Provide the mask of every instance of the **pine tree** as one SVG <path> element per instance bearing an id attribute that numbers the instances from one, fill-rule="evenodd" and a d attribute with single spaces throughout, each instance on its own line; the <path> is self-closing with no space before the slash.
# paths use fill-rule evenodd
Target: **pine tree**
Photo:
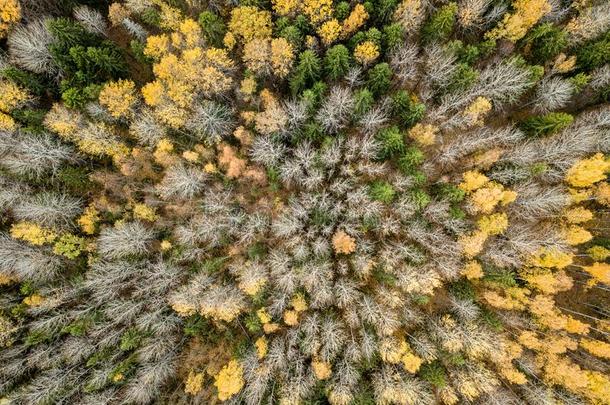
<path id="1" fill-rule="evenodd" d="M 549 114 L 529 118 L 521 122 L 520 126 L 529 136 L 536 137 L 547 136 L 558 132 L 568 126 L 573 122 L 574 118 L 572 115 L 565 113 L 549 113 Z"/>
<path id="2" fill-rule="evenodd" d="M 324 62 L 326 75 L 332 80 L 336 80 L 343 77 L 348 71 L 350 67 L 350 57 L 348 49 L 343 45 L 336 45 L 327 50 Z"/>

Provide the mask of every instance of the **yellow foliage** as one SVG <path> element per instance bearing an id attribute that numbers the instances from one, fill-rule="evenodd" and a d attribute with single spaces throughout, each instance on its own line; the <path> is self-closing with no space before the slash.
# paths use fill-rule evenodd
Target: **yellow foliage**
<path id="1" fill-rule="evenodd" d="M 278 15 L 282 16 L 286 16 L 291 14 L 297 10 L 299 2 L 296 0 L 272 0 L 273 9 Z"/>
<path id="2" fill-rule="evenodd" d="M 496 207 L 498 203 L 505 205 L 511 202 L 517 197 L 515 191 L 505 190 L 501 184 L 494 182 L 487 182 L 484 187 L 478 189 L 470 196 L 469 200 L 472 205 L 475 212 L 479 212 L 485 214 L 490 213 Z"/>
<path id="3" fill-rule="evenodd" d="M 0 38 L 4 38 L 7 34 L 11 27 L 15 24 L 20 21 L 21 17 L 21 8 L 18 0 L 0 0 Z"/>
<path id="4" fill-rule="evenodd" d="M 478 227 L 481 231 L 486 233 L 490 235 L 497 235 L 503 233 L 507 229 L 508 225 L 508 218 L 506 213 L 496 213 L 488 216 L 481 217 L 477 223 Z"/>
<path id="5" fill-rule="evenodd" d="M 598 283 L 606 284 L 610 284 L 610 264 L 606 263 L 596 262 L 589 266 L 582 266 L 583 270 L 584 270 L 594 278 L 590 282 L 591 286 Z"/>
<path id="6" fill-rule="evenodd" d="M 185 383 L 185 387 L 184 391 L 188 394 L 194 395 L 198 394 L 201 390 L 203 385 L 203 380 L 204 376 L 203 373 L 196 373 L 191 370 L 189 374 Z"/>
<path id="7" fill-rule="evenodd" d="M 161 251 L 166 251 L 170 250 L 173 246 L 171 242 L 169 240 L 165 239 L 166 240 L 161 241 L 160 246 Z"/>
<path id="8" fill-rule="evenodd" d="M 179 31 L 183 36 L 186 47 L 191 48 L 199 45 L 201 41 L 201 36 L 202 32 L 201 27 L 197 22 L 189 18 L 181 22 L 179 26 Z"/>
<path id="9" fill-rule="evenodd" d="M 554 268 L 562 269 L 572 264 L 573 260 L 573 255 L 570 253 L 564 252 L 555 247 L 550 248 L 548 247 L 541 247 L 534 253 L 530 259 L 530 262 L 532 266 L 547 268 L 556 267 Z"/>
<path id="10" fill-rule="evenodd" d="M 304 0 L 301 4 L 301 10 L 309 19 L 311 23 L 315 26 L 330 18 L 333 12 L 332 4 L 332 0 Z"/>
<path id="11" fill-rule="evenodd" d="M 417 372 L 423 362 L 421 358 L 409 351 L 403 355 L 401 361 L 406 371 L 407 371 L 413 374 Z"/>
<path id="12" fill-rule="evenodd" d="M 461 273 L 463 275 L 468 279 L 470 280 L 482 278 L 484 274 L 482 270 L 482 266 L 475 260 L 467 262 Z"/>
<path id="13" fill-rule="evenodd" d="M 5 113 L 9 113 L 13 110 L 21 106 L 22 106 L 30 100 L 30 97 L 28 93 L 12 82 L 8 81 L 0 81 L 0 111 Z"/>
<path id="14" fill-rule="evenodd" d="M 275 323 L 265 323 L 267 324 L 263 324 L 263 330 L 265 333 L 266 334 L 270 334 L 276 332 L 279 328 L 279 324 Z"/>
<path id="15" fill-rule="evenodd" d="M 589 210 L 583 207 L 573 207 L 568 209 L 564 212 L 564 216 L 569 223 L 577 224 L 589 221 L 593 218 L 593 213 Z"/>
<path id="16" fill-rule="evenodd" d="M 597 246 L 593 246 L 586 251 L 590 255 L 593 260 L 598 261 L 605 261 L 609 256 L 610 258 L 610 250 L 602 246 L 596 245 Z"/>
<path id="17" fill-rule="evenodd" d="M 377 46 L 374 42 L 370 41 L 364 41 L 356 46 L 354 50 L 354 58 L 360 63 L 364 65 L 368 65 L 379 57 L 379 50 Z"/>
<path id="18" fill-rule="evenodd" d="M 355 239 L 343 231 L 337 231 L 334 235 L 332 239 L 332 243 L 335 253 L 340 254 L 349 254 L 354 252 L 356 247 Z"/>
<path id="19" fill-rule="evenodd" d="M 293 64 L 294 56 L 293 46 L 284 38 L 274 38 L 271 42 L 271 63 L 275 75 L 281 78 L 287 76 Z"/>
<path id="20" fill-rule="evenodd" d="M 0 130 L 5 131 L 14 131 L 17 127 L 16 123 L 12 117 L 7 114 L 0 112 Z"/>
<path id="21" fill-rule="evenodd" d="M 397 21 L 402 25 L 406 32 L 410 33 L 416 30 L 424 19 L 426 7 L 422 4 L 422 0 L 403 0 L 397 7 L 393 17 Z"/>
<path id="22" fill-rule="evenodd" d="M 319 27 L 317 31 L 324 45 L 328 46 L 335 42 L 339 37 L 341 33 L 341 26 L 338 21 L 339 20 L 332 18 L 334 19 L 329 20 L 325 22 Z"/>
<path id="23" fill-rule="evenodd" d="M 228 26 L 230 31 L 236 36 L 241 39 L 244 44 L 256 38 L 267 38 L 271 36 L 272 32 L 272 24 L 271 15 L 268 11 L 260 10 L 254 6 L 242 6 L 234 8 L 231 12 L 231 17 Z"/>
<path id="24" fill-rule="evenodd" d="M 610 184 L 607 182 L 600 182 L 596 187 L 594 192 L 594 196 L 597 202 L 607 207 L 610 207 Z"/>
<path id="25" fill-rule="evenodd" d="M 587 242 L 593 238 L 592 234 L 588 231 L 580 226 L 576 225 L 570 225 L 563 230 L 563 236 L 566 242 L 570 245 L 577 245 L 582 244 Z"/>
<path id="26" fill-rule="evenodd" d="M 100 221 L 99 213 L 93 205 L 88 205 L 85 209 L 83 213 L 79 218 L 77 222 L 80 226 L 83 232 L 89 235 L 95 234 L 96 224 Z"/>
<path id="27" fill-rule="evenodd" d="M 130 15 L 129 9 L 122 4 L 115 2 L 109 6 L 108 13 L 108 18 L 112 25 L 116 26 L 121 24 L 126 17 L 127 19 Z"/>
<path id="28" fill-rule="evenodd" d="M 15 223 L 11 226 L 10 233 L 13 238 L 23 240 L 35 245 L 41 245 L 52 242 L 56 239 L 57 235 L 56 233 L 49 229 L 44 228 L 33 222 L 21 222 Z"/>
<path id="29" fill-rule="evenodd" d="M 314 374 L 318 380 L 325 380 L 330 377 L 332 373 L 331 364 L 317 359 L 313 359 L 312 362 L 312 367 Z"/>
<path id="30" fill-rule="evenodd" d="M 135 86 L 135 82 L 128 80 L 118 80 L 120 81 L 106 83 L 99 94 L 99 100 L 100 104 L 106 107 L 114 118 L 122 118 L 127 116 L 130 112 L 132 107 L 136 101 Z"/>
<path id="31" fill-rule="evenodd" d="M 307 310 L 308 306 L 304 296 L 302 294 L 298 293 L 292 298 L 291 303 L 291 304 L 293 308 L 296 312 L 302 312 Z"/>
<path id="32" fill-rule="evenodd" d="M 261 359 L 265 357 L 267 353 L 268 349 L 268 343 L 266 337 L 263 336 L 258 338 L 255 342 L 255 346 L 257 351 L 257 355 L 259 359 Z"/>
<path id="33" fill-rule="evenodd" d="M 233 33 L 229 31 L 225 35 L 223 39 L 223 43 L 225 47 L 229 50 L 232 50 L 235 46 L 237 42 L 237 41 L 234 34 Z"/>
<path id="34" fill-rule="evenodd" d="M 296 311 L 292 310 L 288 310 L 286 311 L 285 311 L 283 316 L 285 324 L 291 326 L 295 326 L 299 323 L 298 318 L 298 314 Z"/>
<path id="35" fill-rule="evenodd" d="M 610 162 L 606 161 L 603 154 L 599 153 L 589 158 L 581 160 L 573 165 L 568 171 L 566 175 L 566 180 L 572 187 L 588 187 L 606 178 L 606 173 L 610 168 Z"/>
<path id="36" fill-rule="evenodd" d="M 488 234 L 480 230 L 477 230 L 470 234 L 465 235 L 461 235 L 458 239 L 458 243 L 461 247 L 464 255 L 467 257 L 471 258 L 475 256 L 480 253 L 482 249 L 484 244 L 488 237 Z"/>
<path id="37" fill-rule="evenodd" d="M 582 347 L 590 353 L 596 356 L 601 358 L 610 359 L 610 343 L 605 342 L 586 338 L 582 338 L 579 343 L 581 347 Z"/>
<path id="38" fill-rule="evenodd" d="M 156 3 L 161 7 L 160 23 L 160 27 L 164 29 L 174 30 L 178 29 L 183 17 L 181 12 L 179 9 L 170 6 L 163 2 Z"/>
<path id="39" fill-rule="evenodd" d="M 463 174 L 463 178 L 462 182 L 457 186 L 468 193 L 475 191 L 486 184 L 490 180 L 486 176 L 478 171 L 474 170 L 472 171 L 468 171 Z"/>
<path id="40" fill-rule="evenodd" d="M 464 117 L 468 120 L 469 125 L 479 126 L 483 125 L 485 116 L 491 111 L 492 106 L 491 102 L 487 98 L 479 96 L 467 107 L 463 113 Z"/>
<path id="41" fill-rule="evenodd" d="M 527 383 L 527 379 L 525 375 L 514 367 L 505 367 L 500 369 L 500 374 L 504 377 L 510 382 L 515 384 L 522 385 Z"/>
<path id="42" fill-rule="evenodd" d="M 520 271 L 520 277 L 528 283 L 528 286 L 538 290 L 545 294 L 555 294 L 561 291 L 566 291 L 572 288 L 573 284 L 572 278 L 567 275 L 564 271 L 561 271 L 554 273 L 547 269 L 528 269 Z"/>
<path id="43" fill-rule="evenodd" d="M 408 136 L 416 141 L 422 145 L 427 146 L 433 145 L 435 142 L 436 135 L 439 129 L 435 125 L 417 123 L 416 125 L 411 128 L 408 132 Z"/>
<path id="44" fill-rule="evenodd" d="M 551 4 L 546 0 L 515 0 L 512 4 L 514 12 L 506 14 L 503 19 L 496 28 L 486 34 L 486 37 L 495 39 L 504 38 L 514 42 L 524 37 L 529 29 L 535 25 L 544 15 L 551 11 Z"/>
<path id="45" fill-rule="evenodd" d="M 41 305 L 44 301 L 44 299 L 41 295 L 37 294 L 33 294 L 23 299 L 23 303 L 29 306 L 33 307 L 37 307 Z"/>
<path id="46" fill-rule="evenodd" d="M 257 316 L 261 322 L 262 324 L 266 324 L 270 322 L 271 321 L 271 317 L 268 313 L 265 308 L 262 308 L 257 311 Z"/>
<path id="47" fill-rule="evenodd" d="M 152 35 L 147 37 L 146 44 L 144 51 L 145 55 L 154 59 L 159 59 L 169 54 L 170 48 L 170 37 L 166 34 L 159 35 Z"/>
<path id="48" fill-rule="evenodd" d="M 198 161 L 200 156 L 197 152 L 193 151 L 185 151 L 182 153 L 182 157 L 186 160 L 190 162 L 196 162 Z"/>
<path id="49" fill-rule="evenodd" d="M 223 367 L 220 372 L 216 375 L 214 384 L 218 390 L 218 399 L 224 401 L 230 398 L 239 392 L 244 385 L 243 372 L 243 366 L 236 360 L 231 360 L 228 364 Z"/>
<path id="50" fill-rule="evenodd" d="M 342 27 L 342 37 L 347 38 L 357 31 L 362 27 L 369 17 L 369 15 L 362 4 L 359 3 L 354 6 L 354 8 L 348 16 L 343 22 Z"/>
<path id="51" fill-rule="evenodd" d="M 597 405 L 600 404 L 610 404 L 610 379 L 605 375 L 597 371 L 590 371 L 586 370 L 585 373 L 587 380 L 587 391 L 583 394 L 592 401 L 591 402 Z"/>
<path id="52" fill-rule="evenodd" d="M 144 204 L 140 203 L 133 206 L 133 212 L 134 218 L 152 222 L 156 221 L 158 219 L 158 215 L 155 213 L 155 209 Z"/>
<path id="53" fill-rule="evenodd" d="M 192 304 L 182 301 L 176 301 L 171 303 L 171 306 L 173 310 L 177 312 L 179 316 L 186 317 L 191 316 L 195 314 L 196 312 L 196 307 Z"/>

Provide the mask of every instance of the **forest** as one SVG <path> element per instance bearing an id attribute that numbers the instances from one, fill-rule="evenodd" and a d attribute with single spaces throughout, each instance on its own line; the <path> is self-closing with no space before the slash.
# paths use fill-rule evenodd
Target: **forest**
<path id="1" fill-rule="evenodd" d="M 610 405 L 610 0 L 117 0 L 0 0 L 0 405 Z"/>

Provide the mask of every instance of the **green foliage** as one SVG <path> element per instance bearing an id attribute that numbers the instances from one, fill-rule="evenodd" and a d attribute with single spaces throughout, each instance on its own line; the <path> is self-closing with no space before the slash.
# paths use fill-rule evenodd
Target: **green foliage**
<path id="1" fill-rule="evenodd" d="M 396 191 L 390 183 L 383 181 L 377 181 L 372 183 L 369 187 L 369 195 L 373 200 L 382 202 L 387 204 L 392 202 L 396 195 Z"/>
<path id="2" fill-rule="evenodd" d="M 370 69 L 367 74 L 367 87 L 377 96 L 387 92 L 390 86 L 391 80 L 393 74 L 390 66 L 386 63 L 379 63 Z"/>
<path id="3" fill-rule="evenodd" d="M 591 41 L 584 44 L 576 49 L 577 65 L 586 71 L 589 71 L 599 67 L 607 63 L 610 59 L 610 30 L 607 33 L 597 40 Z"/>
<path id="4" fill-rule="evenodd" d="M 388 21 L 389 21 L 395 10 L 400 1 L 398 0 L 370 0 L 371 5 L 371 9 L 370 14 L 374 23 L 377 25 L 380 25 Z"/>
<path id="5" fill-rule="evenodd" d="M 425 42 L 440 41 L 447 39 L 451 34 L 455 24 L 458 7 L 455 2 L 450 2 L 442 7 L 435 13 L 431 17 L 422 28 L 422 36 Z"/>
<path id="6" fill-rule="evenodd" d="M 142 340 L 143 336 L 141 332 L 135 328 L 130 328 L 122 335 L 119 347 L 121 351 L 128 351 L 138 348 Z"/>
<path id="7" fill-rule="evenodd" d="M 130 47 L 131 51 L 135 58 L 140 64 L 145 65 L 152 63 L 152 59 L 144 54 L 145 44 L 138 40 L 135 39 L 130 42 Z"/>
<path id="8" fill-rule="evenodd" d="M 417 188 L 415 189 L 410 191 L 410 197 L 411 199 L 419 210 L 423 209 L 424 208 L 430 203 L 431 199 L 431 198 L 423 189 Z"/>
<path id="9" fill-rule="evenodd" d="M 553 58 L 563 51 L 568 46 L 568 37 L 567 32 L 557 27 L 551 23 L 543 23 L 532 29 L 524 39 L 525 46 L 528 48 L 532 61 L 536 63 L 543 63 Z"/>
<path id="10" fill-rule="evenodd" d="M 413 170 L 424 161 L 425 157 L 423 153 L 418 147 L 413 146 L 405 149 L 404 154 L 399 158 L 397 163 L 399 168 L 403 173 L 408 174 L 413 173 Z"/>
<path id="11" fill-rule="evenodd" d="M 447 93 L 463 91 L 473 85 L 476 81 L 479 75 L 478 71 L 473 68 L 465 63 L 461 63 L 456 67 L 458 67 L 456 72 L 453 76 L 449 84 L 446 88 Z"/>
<path id="12" fill-rule="evenodd" d="M 341 1 L 335 6 L 334 15 L 337 20 L 341 21 L 345 19 L 350 14 L 351 10 L 350 4 L 349 3 L 345 1 Z"/>
<path id="13" fill-rule="evenodd" d="M 423 118 L 426 110 L 425 104 L 414 101 L 414 99 L 406 90 L 400 90 L 392 95 L 392 114 L 399 120 L 399 124 L 403 127 L 406 128 L 410 127 Z"/>
<path id="14" fill-rule="evenodd" d="M 485 274 L 483 278 L 484 281 L 500 286 L 504 288 L 516 287 L 517 285 L 514 272 L 508 269 L 498 268 L 490 266 L 484 266 L 483 269 Z"/>
<path id="15" fill-rule="evenodd" d="M 465 279 L 460 279 L 454 282 L 449 285 L 449 290 L 457 299 L 462 300 L 472 300 L 476 298 L 476 293 L 472 284 L 469 280 Z"/>
<path id="16" fill-rule="evenodd" d="M 458 62 L 466 64 L 471 65 L 478 60 L 481 55 L 481 50 L 478 46 L 474 45 L 466 45 L 460 40 L 453 40 L 448 45 L 449 49 L 451 49 L 458 59 Z"/>
<path id="17" fill-rule="evenodd" d="M 218 272 L 224 268 L 224 263 L 230 258 L 220 256 L 222 257 L 217 257 L 204 261 L 201 265 L 199 271 L 205 272 L 209 274 L 213 274 Z"/>
<path id="18" fill-rule="evenodd" d="M 484 307 L 481 310 L 480 317 L 484 323 L 485 323 L 493 329 L 497 331 L 503 331 L 503 326 L 501 321 L 494 312 Z"/>
<path id="19" fill-rule="evenodd" d="M 302 96 L 303 101 L 307 104 L 309 112 L 312 113 L 318 109 L 322 101 L 324 94 L 326 93 L 327 87 L 326 82 L 318 81 L 309 89 L 303 91 Z"/>
<path id="20" fill-rule="evenodd" d="M 207 41 L 216 47 L 221 47 L 223 42 L 224 37 L 227 29 L 223 20 L 220 16 L 210 11 L 205 11 L 199 14 L 198 21 L 202 29 L 203 34 Z"/>
<path id="21" fill-rule="evenodd" d="M 419 376 L 437 388 L 443 388 L 446 384 L 446 378 L 447 378 L 445 370 L 441 363 L 437 359 L 435 361 L 423 364 L 418 372 Z"/>
<path id="22" fill-rule="evenodd" d="M 397 126 L 392 126 L 380 130 L 376 135 L 376 139 L 380 142 L 381 146 L 379 159 L 388 159 L 395 156 L 403 154 L 405 151 L 404 135 Z"/>
<path id="23" fill-rule="evenodd" d="M 573 84 L 575 88 L 575 92 L 577 93 L 581 91 L 587 86 L 590 81 L 591 77 L 587 74 L 583 72 L 582 72 L 575 75 L 569 79 L 572 84 Z"/>
<path id="24" fill-rule="evenodd" d="M 462 201 L 465 197 L 465 191 L 450 183 L 439 183 L 435 185 L 435 194 L 440 198 L 453 203 L 457 203 Z"/>
<path id="25" fill-rule="evenodd" d="M 405 35 L 405 31 L 402 25 L 398 23 L 394 23 L 383 27 L 383 33 L 382 42 L 384 50 L 391 50 L 401 45 L 404 41 Z"/>
<path id="26" fill-rule="evenodd" d="M 210 322 L 199 314 L 195 314 L 185 319 L 183 329 L 183 333 L 187 336 L 201 336 L 206 334 L 211 327 Z"/>
<path id="27" fill-rule="evenodd" d="M 69 259 L 73 259 L 77 258 L 85 247 L 85 240 L 82 238 L 72 234 L 64 234 L 59 237 L 53 248 L 53 253 L 64 256 Z"/>
<path id="28" fill-rule="evenodd" d="M 256 333 L 260 333 L 262 330 L 262 324 L 260 321 L 259 317 L 253 312 L 254 313 L 249 313 L 246 317 L 244 321 L 245 325 L 249 332 L 254 334 Z"/>
<path id="29" fill-rule="evenodd" d="M 76 320 L 72 322 L 68 325 L 63 328 L 62 331 L 63 332 L 77 337 L 84 336 L 89 328 L 94 324 L 95 320 L 95 316 L 87 316 Z"/>
<path id="30" fill-rule="evenodd" d="M 121 78 L 127 73 L 128 69 L 121 50 L 112 42 L 101 38 L 87 32 L 81 25 L 67 18 L 48 19 L 47 26 L 55 40 L 49 47 L 49 51 L 55 62 L 61 70 L 64 77 L 60 85 L 60 90 L 62 94 L 62 99 L 68 107 L 75 108 L 83 107 L 85 103 L 96 98 L 99 92 L 100 85 L 106 81 Z"/>
<path id="31" fill-rule="evenodd" d="M 278 37 L 282 37 L 286 39 L 295 49 L 299 49 L 301 47 L 303 40 L 303 36 L 300 30 L 294 25 L 291 25 L 284 28 L 279 32 Z"/>
<path id="32" fill-rule="evenodd" d="M 57 182 L 61 184 L 75 194 L 83 195 L 89 192 L 95 184 L 89 179 L 90 172 L 86 167 L 72 166 L 65 166 L 58 171 L 56 175 Z"/>
<path id="33" fill-rule="evenodd" d="M 532 137 L 536 137 L 547 136 L 558 132 L 568 126 L 573 122 L 574 118 L 573 116 L 567 113 L 559 112 L 554 112 L 541 116 L 537 116 L 529 118 L 521 122 L 520 127 L 525 133 Z"/>
<path id="34" fill-rule="evenodd" d="M 22 125 L 25 130 L 30 132 L 39 133 L 44 132 L 45 129 L 43 124 L 45 115 L 46 115 L 46 110 L 40 109 L 28 109 L 26 108 L 24 109 L 15 110 L 11 112 L 11 116 L 18 122 Z"/>
<path id="35" fill-rule="evenodd" d="M 356 117 L 360 117 L 366 113 L 374 104 L 374 96 L 371 91 L 366 88 L 355 90 L 354 95 L 354 114 Z"/>
<path id="36" fill-rule="evenodd" d="M 317 55 L 312 50 L 306 50 L 300 54 L 298 64 L 294 70 L 294 72 L 289 84 L 293 95 L 296 95 L 306 88 L 312 85 L 320 78 L 321 70 L 321 62 Z"/>
<path id="37" fill-rule="evenodd" d="M 327 51 L 324 61 L 324 65 L 326 74 L 331 80 L 336 80 L 342 78 L 348 71 L 350 67 L 350 54 L 348 49 L 343 45 L 339 44 L 332 47 Z"/>
<path id="38" fill-rule="evenodd" d="M 38 75 L 12 66 L 4 68 L 0 71 L 0 77 L 11 81 L 22 88 L 26 89 L 35 96 L 42 96 L 46 93 L 47 88 L 51 87 L 49 83 Z"/>

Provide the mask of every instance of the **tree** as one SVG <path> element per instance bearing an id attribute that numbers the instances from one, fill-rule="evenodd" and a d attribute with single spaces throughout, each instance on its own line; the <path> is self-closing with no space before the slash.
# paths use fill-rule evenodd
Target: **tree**
<path id="1" fill-rule="evenodd" d="M 222 42 L 226 32 L 226 27 L 221 17 L 214 13 L 210 11 L 203 11 L 199 16 L 198 21 L 202 28 L 204 37 L 214 46 L 219 47 L 222 45 Z"/>
<path id="2" fill-rule="evenodd" d="M 350 67 L 350 57 L 348 49 L 343 45 L 335 45 L 326 52 L 324 61 L 325 71 L 328 77 L 332 80 L 336 80 L 342 78 L 348 71 Z"/>
<path id="3" fill-rule="evenodd" d="M 536 137 L 547 136 L 558 132 L 573 123 L 574 118 L 572 115 L 565 113 L 547 113 L 549 114 L 529 118 L 521 122 L 520 126 L 522 130 L 532 137 Z"/>
<path id="4" fill-rule="evenodd" d="M 440 41 L 447 39 L 453 30 L 456 19 L 456 16 L 458 9 L 457 3 L 450 2 L 439 9 L 425 24 L 422 29 L 422 36 L 427 42 Z"/>
<path id="5" fill-rule="evenodd" d="M 536 63 L 542 63 L 555 57 L 567 47 L 568 43 L 568 36 L 566 32 L 550 23 L 543 23 L 531 30 L 522 41 L 529 47 L 532 61 Z"/>
<path id="6" fill-rule="evenodd" d="M 369 70 L 367 74 L 367 87 L 377 96 L 378 96 L 384 93 L 388 90 L 390 86 L 391 80 L 393 74 L 391 69 L 388 64 L 384 62 L 376 65 Z"/>
<path id="7" fill-rule="evenodd" d="M 296 95 L 306 88 L 310 86 L 317 80 L 320 78 L 321 70 L 321 61 L 314 52 L 310 50 L 306 50 L 299 55 L 299 62 L 294 71 L 290 83 L 291 92 Z"/>

